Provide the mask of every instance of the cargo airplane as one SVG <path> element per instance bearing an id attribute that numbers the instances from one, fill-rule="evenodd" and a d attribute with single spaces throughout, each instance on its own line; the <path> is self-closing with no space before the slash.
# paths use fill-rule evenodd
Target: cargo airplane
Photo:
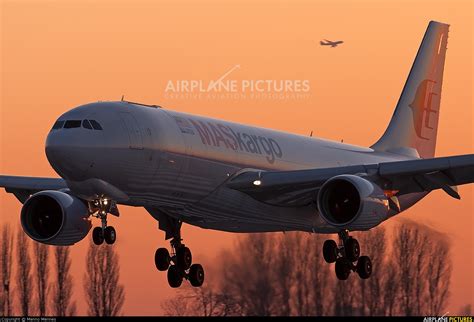
<path id="1" fill-rule="evenodd" d="M 362 147 L 178 112 L 156 106 L 122 101 L 91 103 L 77 107 L 61 115 L 54 124 L 46 139 L 45 154 L 59 178 L 0 176 L 0 186 L 16 196 L 22 204 L 20 219 L 24 232 L 35 241 L 51 245 L 73 245 L 86 237 L 92 226 L 92 217 L 100 219 L 100 225 L 91 230 L 94 244 L 113 244 L 116 239 L 116 230 L 107 224 L 108 215 L 119 216 L 119 205 L 142 207 L 156 220 L 171 248 L 157 248 L 154 259 L 157 270 L 166 271 L 170 287 L 179 287 L 185 278 L 196 288 L 204 282 L 204 267 L 193 262 L 190 249 L 184 245 L 180 231 L 183 223 L 209 229 L 240 233 L 299 231 L 326 234 L 338 234 L 338 242 L 328 239 L 321 248 L 326 262 L 335 264 L 335 273 L 340 280 L 346 280 L 353 271 L 364 279 L 371 275 L 372 263 L 368 256 L 362 256 L 358 241 L 349 234 L 354 231 L 366 231 L 403 212 L 434 190 L 441 189 L 450 196 L 460 199 L 456 186 L 474 182 L 474 154 L 443 157 L 435 157 L 443 73 L 448 35 L 448 24 L 430 22 L 390 122 L 384 134 L 371 147 Z"/>

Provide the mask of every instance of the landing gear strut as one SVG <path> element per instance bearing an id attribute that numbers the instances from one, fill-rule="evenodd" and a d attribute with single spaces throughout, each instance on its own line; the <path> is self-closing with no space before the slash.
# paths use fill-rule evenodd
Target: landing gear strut
<path id="1" fill-rule="evenodd" d="M 171 247 L 171 253 L 165 248 L 158 248 L 155 253 L 155 266 L 160 271 L 167 271 L 167 277 L 169 285 L 173 288 L 177 288 L 181 286 L 183 279 L 187 279 L 193 287 L 201 287 L 204 281 L 204 270 L 201 264 L 192 264 L 192 254 L 189 248 L 184 245 L 180 236 L 180 229 L 178 228 L 170 243 Z"/>
<path id="2" fill-rule="evenodd" d="M 101 226 L 94 228 L 92 233 L 93 241 L 96 245 L 101 245 L 104 241 L 108 244 L 114 244 L 116 240 L 116 232 L 113 226 L 107 226 L 107 217 L 108 213 L 113 213 L 117 212 L 118 216 L 118 211 L 114 202 L 110 200 L 103 197 L 101 197 L 91 202 L 89 206 L 91 210 L 93 216 L 99 218 L 101 221 Z"/>
<path id="3" fill-rule="evenodd" d="M 323 247 L 323 256 L 326 262 L 331 263 L 335 262 L 335 269 L 336 275 L 339 280 L 346 280 L 352 271 L 357 272 L 360 278 L 365 279 L 369 278 L 372 272 L 372 264 L 370 258 L 367 256 L 360 256 L 360 247 L 358 241 L 354 238 L 350 236 L 348 230 L 343 230 L 338 233 L 340 242 L 338 246 L 334 240 L 325 240 Z"/>

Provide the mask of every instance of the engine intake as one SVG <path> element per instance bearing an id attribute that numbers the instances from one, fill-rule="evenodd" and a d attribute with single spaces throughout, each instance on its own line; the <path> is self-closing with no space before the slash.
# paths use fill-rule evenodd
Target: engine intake
<path id="1" fill-rule="evenodd" d="M 71 245 L 83 239 L 88 233 L 92 226 L 89 218 L 89 212 L 86 204 L 78 198 L 60 191 L 49 191 L 47 190 L 36 193 L 27 200 L 23 206 L 21 212 L 21 222 L 24 232 L 35 241 L 52 245 Z"/>
<path id="2" fill-rule="evenodd" d="M 319 212 L 323 219 L 331 225 L 351 230 L 367 230 L 378 225 L 388 217 L 389 208 L 388 200 L 381 188 L 375 184 L 361 177 L 354 175 L 341 175 L 329 179 L 321 188 L 317 197 Z"/>

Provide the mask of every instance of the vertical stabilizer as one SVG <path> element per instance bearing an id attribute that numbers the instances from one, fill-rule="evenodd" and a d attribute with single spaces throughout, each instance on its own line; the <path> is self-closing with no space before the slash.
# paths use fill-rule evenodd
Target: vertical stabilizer
<path id="1" fill-rule="evenodd" d="M 371 147 L 375 150 L 397 152 L 402 153 L 415 150 L 421 158 L 429 158 L 434 156 L 436 143 L 440 106 L 441 93 L 449 25 L 442 23 L 431 21 L 427 29 L 404 87 L 389 125 L 382 137 Z"/>

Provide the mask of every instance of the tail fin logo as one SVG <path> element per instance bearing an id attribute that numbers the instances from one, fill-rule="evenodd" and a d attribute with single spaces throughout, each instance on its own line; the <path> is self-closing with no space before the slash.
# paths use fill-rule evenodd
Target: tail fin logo
<path id="1" fill-rule="evenodd" d="M 425 140 L 430 140 L 430 137 L 423 137 L 423 129 L 428 129 L 433 130 L 434 128 L 430 126 L 430 118 L 431 114 L 435 114 L 439 112 L 432 108 L 432 100 L 433 96 L 438 94 L 433 91 L 433 88 L 436 83 L 434 80 L 426 79 L 421 81 L 416 91 L 415 97 L 413 101 L 409 106 L 412 110 L 413 114 L 414 125 L 415 131 L 418 137 Z"/>

